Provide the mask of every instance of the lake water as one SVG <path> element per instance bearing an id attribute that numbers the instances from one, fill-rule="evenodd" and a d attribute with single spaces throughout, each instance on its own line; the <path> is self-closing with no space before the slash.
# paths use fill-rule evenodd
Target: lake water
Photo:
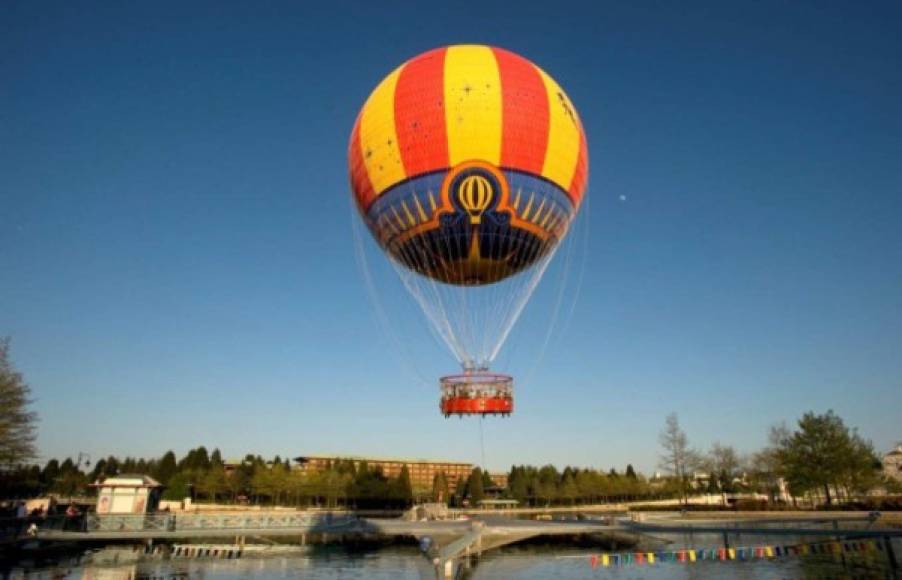
<path id="1" fill-rule="evenodd" d="M 371 550 L 348 549 L 341 546 L 320 546 L 294 549 L 280 555 L 252 556 L 234 560 L 210 559 L 165 559 L 145 558 L 129 563 L 121 563 L 133 557 L 124 549 L 118 563 L 90 563 L 78 556 L 54 562 L 20 562 L 0 574 L 5 578 L 109 580 L 228 580 L 250 578 L 276 579 L 291 578 L 320 579 L 434 580 L 434 569 L 415 546 L 395 545 Z M 590 556 L 597 550 L 538 544 L 525 546 L 512 546 L 485 553 L 464 577 L 473 580 L 519 578 L 533 580 L 555 578 L 568 579 L 760 579 L 773 580 L 793 578 L 828 579 L 878 579 L 892 578 L 883 552 L 848 555 L 844 564 L 838 556 L 822 555 L 736 561 L 701 561 L 690 564 L 672 562 L 614 567 L 591 567 Z M 705 548 L 704 538 L 674 538 L 670 549 L 691 545 Z M 761 538 L 748 545 L 762 545 Z"/>

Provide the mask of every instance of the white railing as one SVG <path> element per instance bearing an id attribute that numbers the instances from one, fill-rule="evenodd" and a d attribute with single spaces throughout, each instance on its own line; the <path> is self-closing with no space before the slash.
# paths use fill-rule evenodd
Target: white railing
<path id="1" fill-rule="evenodd" d="M 343 514 L 339 515 L 315 513 L 290 512 L 285 513 L 202 514 L 198 513 L 162 513 L 142 515 L 103 515 L 91 514 L 87 516 L 85 530 L 89 532 L 96 531 L 173 531 L 196 530 L 230 530 L 311 529 L 317 527 L 330 527 L 348 524 L 356 520 L 354 516 Z"/>

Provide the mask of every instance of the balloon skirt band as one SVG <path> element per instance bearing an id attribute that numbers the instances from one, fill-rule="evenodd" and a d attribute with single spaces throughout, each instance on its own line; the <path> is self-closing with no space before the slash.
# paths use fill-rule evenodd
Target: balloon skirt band
<path id="1" fill-rule="evenodd" d="M 476 372 L 442 377 L 440 381 L 441 397 L 440 408 L 445 417 L 472 415 L 495 415 L 508 416 L 513 410 L 513 380 L 511 376 L 484 372 Z"/>

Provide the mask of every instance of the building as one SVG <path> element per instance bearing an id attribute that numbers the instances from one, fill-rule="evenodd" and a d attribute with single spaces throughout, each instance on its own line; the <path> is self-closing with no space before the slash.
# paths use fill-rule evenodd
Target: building
<path id="1" fill-rule="evenodd" d="M 243 459 L 224 459 L 223 462 L 223 468 L 226 474 L 230 475 L 247 462 Z"/>
<path id="2" fill-rule="evenodd" d="M 492 473 L 488 473 L 494 487 L 499 488 L 503 490 L 507 488 L 508 484 L 508 473 L 502 472 L 496 472 Z"/>
<path id="3" fill-rule="evenodd" d="M 884 456 L 882 461 L 884 473 L 887 477 L 892 479 L 898 482 L 902 482 L 902 444 L 898 444 L 895 448 Z"/>
<path id="4" fill-rule="evenodd" d="M 145 475 L 131 474 L 121 474 L 95 483 L 91 486 L 98 488 L 98 497 L 96 510 L 98 514 L 143 514 L 155 511 L 159 504 L 163 486 L 151 477 Z"/>
<path id="5" fill-rule="evenodd" d="M 692 473 L 691 478 L 690 485 L 693 490 L 704 489 L 709 489 L 711 485 L 712 479 L 711 475 L 706 472 L 696 471 Z"/>
<path id="6" fill-rule="evenodd" d="M 519 503 L 517 500 L 509 499 L 483 499 L 478 502 L 478 507 L 485 509 L 512 509 L 517 507 Z"/>
<path id="7" fill-rule="evenodd" d="M 356 470 L 364 461 L 370 469 L 379 467 L 385 476 L 395 478 L 399 476 L 402 469 L 406 464 L 410 475 L 411 483 L 414 490 L 431 490 L 434 477 L 439 473 L 443 471 L 451 492 L 455 491 L 458 478 L 468 478 L 474 466 L 469 463 L 435 460 L 368 457 L 333 455 L 307 455 L 294 458 L 299 470 L 309 473 L 313 473 L 325 470 L 337 462 L 353 462 Z"/>

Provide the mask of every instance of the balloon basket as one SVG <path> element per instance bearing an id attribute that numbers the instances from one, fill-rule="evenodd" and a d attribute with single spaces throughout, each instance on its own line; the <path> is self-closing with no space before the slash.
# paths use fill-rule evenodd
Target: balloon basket
<path id="1" fill-rule="evenodd" d="M 508 416 L 513 410 L 513 378 L 507 375 L 484 372 L 473 372 L 447 376 L 440 378 L 441 403 L 439 408 L 446 418 L 453 415 L 461 417 L 466 416 L 476 416 L 495 415 Z"/>

